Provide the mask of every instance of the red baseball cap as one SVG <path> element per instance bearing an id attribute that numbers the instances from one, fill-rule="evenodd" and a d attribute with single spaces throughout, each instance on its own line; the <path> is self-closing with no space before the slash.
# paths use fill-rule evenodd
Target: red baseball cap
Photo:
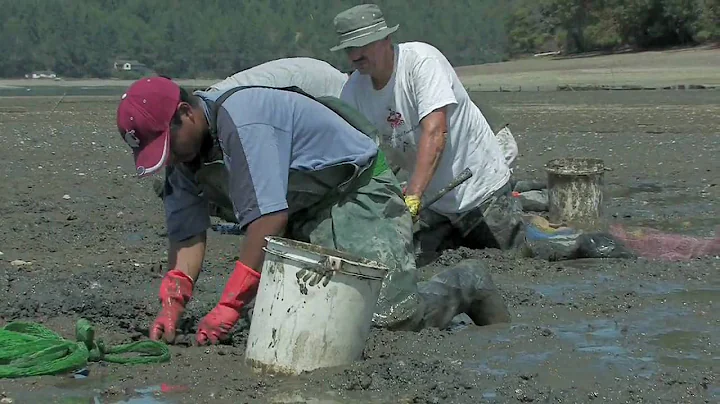
<path id="1" fill-rule="evenodd" d="M 155 173 L 165 165 L 170 154 L 170 124 L 180 102 L 180 87 L 172 81 L 163 77 L 147 77 L 134 82 L 122 96 L 117 111 L 117 126 L 124 141 L 132 148 L 138 176 L 143 177 Z"/>

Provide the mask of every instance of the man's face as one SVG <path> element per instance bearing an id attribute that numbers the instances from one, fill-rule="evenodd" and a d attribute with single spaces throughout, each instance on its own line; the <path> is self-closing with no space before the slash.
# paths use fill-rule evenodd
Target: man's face
<path id="1" fill-rule="evenodd" d="M 387 62 L 386 60 L 388 52 L 386 52 L 390 39 L 386 37 L 385 39 L 377 41 L 361 47 L 355 47 L 347 48 L 346 51 L 350 62 L 355 69 L 361 74 L 367 75 L 368 74 L 372 76 L 381 73 L 383 66 L 387 66 Z"/>
<path id="2" fill-rule="evenodd" d="M 189 103 L 180 103 L 178 107 L 179 115 L 182 122 L 181 126 L 176 126 L 171 130 L 170 147 L 171 150 L 170 163 L 179 163 L 191 161 L 200 153 L 203 141 L 203 137 L 205 130 L 203 114 L 201 110 L 194 108 Z"/>

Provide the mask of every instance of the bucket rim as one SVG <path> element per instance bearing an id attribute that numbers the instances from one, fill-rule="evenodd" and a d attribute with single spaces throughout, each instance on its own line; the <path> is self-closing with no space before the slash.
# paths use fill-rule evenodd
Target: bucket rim
<path id="1" fill-rule="evenodd" d="M 301 249 L 310 254 L 324 257 L 332 261 L 337 261 L 368 270 L 375 271 L 379 273 L 378 277 L 382 278 L 389 272 L 389 268 L 385 264 L 360 257 L 338 250 L 278 236 L 267 236 L 265 239 L 267 243 L 264 251 L 277 255 L 282 255 L 283 253 L 272 248 L 275 246 L 281 246 L 287 248 L 294 248 Z M 344 270 L 337 271 L 347 273 L 354 276 L 364 277 L 368 277 L 367 274 L 358 273 Z M 318 260 L 319 264 L 323 260 Z"/>
<path id="2" fill-rule="evenodd" d="M 568 175 L 572 176 L 587 175 L 593 175 L 602 173 L 606 170 L 604 164 L 604 160 L 597 158 L 567 157 L 549 160 L 544 166 L 546 172 L 555 175 Z M 577 167 L 568 167 L 574 163 Z"/>

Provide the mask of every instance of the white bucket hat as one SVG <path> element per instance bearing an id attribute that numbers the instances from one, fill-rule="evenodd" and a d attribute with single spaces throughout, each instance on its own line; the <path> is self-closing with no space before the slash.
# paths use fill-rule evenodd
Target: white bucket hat
<path id="1" fill-rule="evenodd" d="M 333 52 L 344 49 L 354 47 L 361 47 L 382 39 L 395 32 L 399 28 L 399 24 L 392 27 L 388 27 L 382 12 L 378 6 L 374 4 L 363 4 L 351 8 L 340 13 L 335 17 L 333 22 L 337 34 L 339 38 L 339 44 L 329 50 Z"/>

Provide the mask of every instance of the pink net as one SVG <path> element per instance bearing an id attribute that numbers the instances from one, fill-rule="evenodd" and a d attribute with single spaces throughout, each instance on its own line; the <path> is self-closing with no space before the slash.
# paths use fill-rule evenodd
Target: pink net
<path id="1" fill-rule="evenodd" d="M 610 226 L 610 233 L 625 244 L 625 246 L 634 251 L 637 255 L 642 257 L 674 261 L 683 260 L 712 255 L 720 255 L 720 228 L 716 231 L 715 238 L 702 238 L 676 234 L 664 233 L 651 228 L 643 227 L 629 229 L 617 224 Z"/>

